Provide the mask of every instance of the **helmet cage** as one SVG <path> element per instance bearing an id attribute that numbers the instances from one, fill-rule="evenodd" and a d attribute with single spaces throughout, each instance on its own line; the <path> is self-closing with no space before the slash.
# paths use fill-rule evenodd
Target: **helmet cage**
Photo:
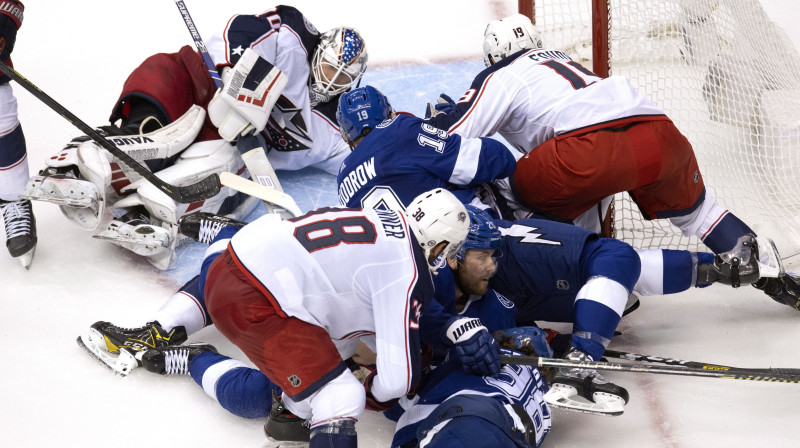
<path id="1" fill-rule="evenodd" d="M 348 90 L 361 79 L 366 68 L 368 57 L 363 38 L 356 29 L 344 27 L 337 27 L 323 34 L 312 58 L 312 80 L 311 89 L 316 96 L 326 101 L 338 94 Z"/>

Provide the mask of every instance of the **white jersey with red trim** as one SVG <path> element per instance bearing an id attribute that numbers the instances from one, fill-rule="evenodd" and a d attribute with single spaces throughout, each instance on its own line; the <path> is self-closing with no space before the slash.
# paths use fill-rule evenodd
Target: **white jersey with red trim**
<path id="1" fill-rule="evenodd" d="M 308 20 L 295 8 L 288 6 L 278 6 L 258 15 L 236 15 L 229 20 L 222 34 L 213 36 L 207 41 L 209 53 L 219 69 L 236 64 L 246 48 L 252 48 L 257 54 L 271 63 L 287 75 L 288 83 L 274 106 L 268 123 L 262 134 L 267 141 L 269 160 L 275 170 L 298 170 L 312 165 L 336 175 L 341 163 L 351 150 L 342 138 L 335 121 L 335 112 L 339 97 L 311 108 L 308 84 L 311 69 L 310 64 L 311 57 L 319 42 L 320 34 Z"/>
<path id="2" fill-rule="evenodd" d="M 333 207 L 319 209 L 297 218 L 282 221 L 274 215 L 266 215 L 242 228 L 230 241 L 233 252 L 253 284 L 264 292 L 280 315 L 294 317 L 325 329 L 340 349 L 343 359 L 352 355 L 356 345 L 346 343 L 364 338 L 377 353 L 377 376 L 371 391 L 377 400 L 384 401 L 408 393 L 419 376 L 421 349 L 419 339 L 418 321 L 423 304 L 433 296 L 433 283 L 421 250 L 417 248 L 402 212 L 387 210 L 362 210 Z"/>
<path id="3" fill-rule="evenodd" d="M 614 76 L 603 79 L 588 70 L 561 51 L 538 49 L 519 52 L 486 69 L 476 76 L 471 86 L 458 102 L 454 112 L 436 115 L 430 121 L 434 125 L 465 137 L 482 137 L 499 133 L 519 150 L 526 153 L 546 140 L 567 132 L 631 116 L 664 115 L 664 111 L 636 91 L 626 78 Z"/>

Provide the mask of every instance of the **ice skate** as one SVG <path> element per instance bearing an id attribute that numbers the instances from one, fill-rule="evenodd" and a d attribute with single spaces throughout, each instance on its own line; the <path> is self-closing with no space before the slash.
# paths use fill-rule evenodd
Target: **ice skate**
<path id="1" fill-rule="evenodd" d="M 762 278 L 752 285 L 756 288 L 762 290 L 771 298 L 777 302 L 791 307 L 800 311 L 800 276 L 794 273 L 787 272 L 776 278 L 772 278 L 766 277 Z"/>
<path id="2" fill-rule="evenodd" d="M 544 396 L 545 401 L 552 406 L 575 411 L 600 415 L 615 416 L 621 415 L 624 411 L 624 406 L 628 401 L 629 395 L 626 389 L 607 380 L 593 369 L 571 368 L 564 367 L 559 369 L 553 377 L 550 389 Z M 575 362 L 594 361 L 589 355 L 581 350 L 573 348 L 567 353 L 564 359 Z M 577 396 L 581 397 L 587 401 L 577 401 L 572 398 Z"/>
<path id="3" fill-rule="evenodd" d="M 280 396 L 273 390 L 270 414 L 265 424 L 264 429 L 267 438 L 267 442 L 261 448 L 304 448 L 309 446 L 310 436 L 310 429 L 307 422 L 301 418 L 291 413 L 282 403 Z"/>
<path id="4" fill-rule="evenodd" d="M 93 238 L 105 240 L 129 250 L 139 255 L 147 257 L 155 255 L 171 247 L 173 236 L 169 230 L 159 226 L 137 221 L 127 223 L 120 220 L 112 220 L 103 231 L 93 236 Z"/>
<path id="5" fill-rule="evenodd" d="M 192 359 L 196 356 L 203 353 L 218 353 L 215 347 L 208 344 L 198 343 L 175 346 L 163 346 L 159 348 L 153 348 L 145 351 L 141 357 L 141 365 L 148 371 L 164 375 L 180 374 L 185 375 L 189 375 L 189 365 Z"/>
<path id="6" fill-rule="evenodd" d="M 243 227 L 247 223 L 227 217 L 203 212 L 198 212 L 182 217 L 179 221 L 179 233 L 201 243 L 210 244 L 223 228 L 227 226 L 233 226 L 239 228 Z"/>
<path id="7" fill-rule="evenodd" d="M 0 200 L 0 209 L 5 223 L 6 245 L 11 256 L 18 259 L 25 268 L 28 269 L 33 259 L 37 242 L 37 236 L 35 218 L 33 214 L 31 202 L 28 200 L 23 200 L 11 202 Z"/>
<path id="8" fill-rule="evenodd" d="M 184 326 L 175 327 L 171 331 L 167 331 L 156 321 L 148 323 L 142 327 L 132 328 L 122 328 L 105 321 L 99 321 L 92 325 L 86 333 L 78 337 L 77 343 L 93 357 L 115 372 L 124 376 L 139 365 L 138 359 L 146 350 L 180 344 L 186 341 L 187 335 Z"/>

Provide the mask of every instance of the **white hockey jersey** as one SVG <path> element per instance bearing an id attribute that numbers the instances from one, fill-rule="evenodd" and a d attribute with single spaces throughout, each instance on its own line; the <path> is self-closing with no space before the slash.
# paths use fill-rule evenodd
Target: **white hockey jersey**
<path id="1" fill-rule="evenodd" d="M 353 354 L 358 341 L 362 339 L 377 355 L 377 374 L 372 390 L 374 397 L 382 402 L 408 393 L 419 378 L 421 350 L 419 339 L 419 319 L 422 307 L 433 295 L 433 283 L 421 250 L 416 248 L 402 212 L 332 208 L 323 208 L 284 222 L 275 215 L 266 215 L 244 227 L 231 240 L 231 247 L 252 278 L 261 283 L 274 297 L 276 309 L 281 316 L 291 316 L 326 329 L 345 360 Z"/>
<path id="2" fill-rule="evenodd" d="M 561 134 L 618 119 L 636 116 L 665 115 L 664 111 L 636 91 L 626 78 L 614 76 L 603 79 L 572 60 L 565 53 L 553 50 L 538 49 L 519 52 L 489 67 L 476 76 L 470 88 L 459 100 L 454 112 L 434 116 L 430 122 L 438 127 L 466 137 L 482 137 L 499 133 L 519 151 L 526 153 L 548 139 Z"/>
<path id="3" fill-rule="evenodd" d="M 236 15 L 229 20 L 222 34 L 213 36 L 207 41 L 209 53 L 218 67 L 234 66 L 246 48 L 251 48 L 287 75 L 289 81 L 272 111 L 270 119 L 262 134 L 269 145 L 268 157 L 275 170 L 298 170 L 312 165 L 335 175 L 341 163 L 350 151 L 340 134 L 334 118 L 338 97 L 312 108 L 309 95 L 310 60 L 319 41 L 320 34 L 297 9 L 287 6 L 279 6 L 257 15 Z"/>

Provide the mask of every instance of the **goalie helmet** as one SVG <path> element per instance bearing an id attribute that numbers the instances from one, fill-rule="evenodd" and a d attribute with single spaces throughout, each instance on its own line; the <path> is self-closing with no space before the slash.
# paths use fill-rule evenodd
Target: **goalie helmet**
<path id="1" fill-rule="evenodd" d="M 471 249 L 480 250 L 495 250 L 499 249 L 501 241 L 501 235 L 497 226 L 487 212 L 472 205 L 466 205 L 470 221 L 468 234 L 464 244 L 456 256 L 459 261 L 463 260 L 467 251 Z"/>
<path id="2" fill-rule="evenodd" d="M 365 86 L 341 95 L 336 114 L 337 121 L 344 140 L 350 144 L 357 139 L 364 136 L 376 126 L 385 120 L 391 118 L 393 110 L 387 98 L 377 89 L 371 86 Z"/>
<path id="3" fill-rule="evenodd" d="M 316 104 L 330 100 L 334 96 L 350 89 L 350 87 L 358 82 L 366 69 L 368 55 L 364 41 L 358 31 L 352 28 L 344 27 L 337 27 L 326 32 L 322 35 L 314 53 L 311 66 L 312 72 L 312 80 L 310 88 L 312 103 Z"/>
<path id="4" fill-rule="evenodd" d="M 516 14 L 502 19 L 490 21 L 484 33 L 483 51 L 484 55 L 484 63 L 488 67 L 521 50 L 526 49 L 542 48 L 542 41 L 538 31 L 529 18 L 521 14 Z"/>
<path id="5" fill-rule="evenodd" d="M 433 248 L 440 243 L 445 242 L 447 243 L 441 254 L 429 268 L 433 272 L 445 265 L 446 259 L 454 256 L 460 251 L 469 230 L 469 220 L 466 207 L 450 192 L 440 187 L 417 196 L 409 205 L 405 212 L 409 225 L 422 249 L 427 261 L 429 259 Z"/>

